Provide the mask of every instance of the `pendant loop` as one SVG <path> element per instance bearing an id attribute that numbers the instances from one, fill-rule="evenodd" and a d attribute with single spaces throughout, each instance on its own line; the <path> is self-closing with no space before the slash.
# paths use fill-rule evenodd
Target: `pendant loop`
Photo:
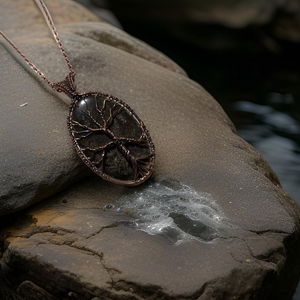
<path id="1" fill-rule="evenodd" d="M 57 83 L 53 83 L 52 86 L 53 90 L 54 90 L 60 93 L 63 92 L 71 99 L 75 97 L 78 93 L 76 90 L 75 81 L 75 74 L 74 72 L 70 72 L 66 78 L 62 81 Z"/>

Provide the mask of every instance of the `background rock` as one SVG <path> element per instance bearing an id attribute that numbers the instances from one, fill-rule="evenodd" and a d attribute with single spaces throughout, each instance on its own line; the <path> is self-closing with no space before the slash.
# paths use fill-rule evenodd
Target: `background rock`
<path id="1" fill-rule="evenodd" d="M 122 26 L 119 21 L 116 17 L 112 12 L 112 11 L 108 9 L 105 1 L 98 1 L 97 6 L 96 6 L 89 0 L 79 0 L 75 2 L 77 2 L 88 8 L 91 11 L 103 20 L 116 27 L 122 29 Z"/>
<path id="2" fill-rule="evenodd" d="M 287 47 L 282 42 L 300 43 L 300 5 L 298 0 L 262 0 L 248 1 L 244 0 L 224 1 L 217 0 L 209 1 L 202 0 L 172 1 L 172 5 L 169 1 L 144 1 L 128 0 L 124 1 L 106 0 L 106 6 L 111 8 L 121 22 L 125 29 L 131 31 L 131 27 L 135 27 L 135 23 L 141 26 L 135 29 L 139 37 L 143 31 L 155 31 L 155 36 L 168 32 L 168 38 L 172 37 L 208 50 L 219 52 L 230 51 L 249 53 L 256 56 L 258 52 L 266 51 L 276 53 Z M 93 0 L 95 6 L 103 6 L 103 0 Z"/>
<path id="3" fill-rule="evenodd" d="M 141 10 L 145 12 L 145 16 L 148 17 L 156 12 L 156 14 L 158 21 L 165 19 L 172 21 L 181 20 L 184 22 L 188 21 L 198 23 L 213 23 L 235 28 L 241 28 L 256 24 L 262 25 L 270 22 L 274 17 L 277 11 L 280 10 L 296 15 L 300 9 L 298 1 L 294 0 L 287 1 L 285 0 L 273 0 L 269 1 L 265 0 L 262 1 L 256 0 L 249 2 L 245 0 L 227 0 L 223 1 L 215 0 L 209 2 L 202 0 L 187 0 L 184 4 L 180 1 L 173 1 L 171 6 L 169 1 L 144 1 L 143 4 L 141 2 L 134 0 L 129 0 L 121 2 L 113 0 L 107 0 L 105 5 L 115 8 L 122 8 L 125 13 L 135 14 L 133 10 Z M 103 0 L 92 0 L 93 3 L 98 6 L 103 6 Z"/>

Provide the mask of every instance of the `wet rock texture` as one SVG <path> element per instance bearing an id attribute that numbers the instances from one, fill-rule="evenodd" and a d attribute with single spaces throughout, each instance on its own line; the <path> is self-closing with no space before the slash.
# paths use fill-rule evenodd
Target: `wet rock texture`
<path id="1" fill-rule="evenodd" d="M 121 195 L 132 198 L 135 191 L 116 185 L 112 194 L 112 186 L 98 178 L 93 177 L 84 181 L 79 185 L 57 195 L 21 213 L 12 221 L 2 230 L 2 244 L 1 274 L 5 281 L 5 287 L 10 297 L 15 293 L 19 299 L 32 299 L 28 295 L 44 295 L 45 299 L 92 299 L 96 296 L 100 299 L 231 299 L 291 299 L 292 293 L 297 276 L 298 245 L 294 245 L 297 234 L 286 231 L 266 230 L 259 231 L 249 230 L 229 224 L 229 220 L 225 220 L 223 230 L 219 230 L 219 237 L 208 243 L 192 240 L 176 245 L 163 235 L 150 235 L 145 232 L 119 225 L 121 221 L 131 221 L 132 217 L 124 210 L 120 212 L 111 209 L 113 203 L 117 203 Z M 1 288 L 2 295 L 6 290 Z"/>
<path id="2" fill-rule="evenodd" d="M 151 235 L 127 226 L 121 226 L 119 221 L 132 221 L 133 216 L 127 210 L 117 211 L 109 209 L 124 197 L 129 197 L 136 190 L 113 185 L 93 176 L 81 181 L 69 189 L 16 214 L 1 217 L 1 240 L 0 299 L 9 299 L 147 299 L 291 299 L 299 278 L 299 209 L 292 198 L 282 189 L 276 175 L 257 151 L 237 136 L 231 122 L 215 100 L 200 86 L 187 78 L 183 71 L 160 53 L 119 31 L 107 45 L 102 37 L 110 25 L 100 23 L 89 13 L 73 3 L 55 0 L 49 6 L 77 75 L 76 80 L 79 91 L 103 91 L 117 96 L 130 105 L 147 125 L 156 146 L 157 160 L 153 181 L 158 183 L 160 175 L 186 185 L 198 193 L 209 193 L 217 205 L 225 226 L 208 242 L 193 239 L 177 245 L 163 235 Z M 51 92 L 13 58 L 10 50 L 0 45 L 0 58 L 3 71 L 0 78 L 1 100 L 1 214 L 8 214 L 52 195 L 78 179 L 87 175 L 86 167 L 76 155 L 67 132 L 66 119 L 68 108 L 62 101 L 69 102 L 68 98 Z M 33 3 L 2 1 L 0 9 L 0 27 L 52 81 L 60 81 L 65 77 L 67 70 L 47 28 Z M 62 5 L 69 5 L 74 13 L 63 16 Z M 179 224 L 183 217 L 175 214 L 170 215 Z M 74 28 L 80 28 L 80 34 L 75 33 Z M 117 45 L 122 39 L 122 47 Z M 19 107 L 27 102 L 27 106 Z"/>

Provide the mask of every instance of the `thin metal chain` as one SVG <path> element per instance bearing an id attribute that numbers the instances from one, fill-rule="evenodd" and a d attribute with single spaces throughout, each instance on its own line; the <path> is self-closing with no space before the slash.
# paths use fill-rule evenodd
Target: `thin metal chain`
<path id="1" fill-rule="evenodd" d="M 52 88 L 53 87 L 53 83 L 50 82 L 45 76 L 34 64 L 30 62 L 26 56 L 21 52 L 7 36 L 1 31 L 0 30 L 0 34 L 14 50 L 19 54 L 32 69 Z"/>
<path id="2" fill-rule="evenodd" d="M 57 31 L 53 21 L 50 13 L 45 4 L 43 0 L 35 0 L 35 1 L 39 7 L 49 27 L 60 50 L 67 64 L 70 71 L 70 73 L 75 73 L 73 69 L 70 61 L 67 55 L 60 39 Z"/>
<path id="3" fill-rule="evenodd" d="M 47 23 L 50 28 L 56 42 L 68 66 L 70 72 L 69 76 L 75 76 L 75 73 L 73 69 L 70 61 L 67 55 L 60 39 L 57 31 L 49 11 L 46 6 L 43 0 L 35 0 L 35 1 L 40 9 Z M 13 49 L 17 52 L 34 71 L 52 88 L 53 88 L 57 85 L 49 81 L 43 73 L 31 62 L 29 60 L 15 45 L 1 30 L 0 34 Z"/>

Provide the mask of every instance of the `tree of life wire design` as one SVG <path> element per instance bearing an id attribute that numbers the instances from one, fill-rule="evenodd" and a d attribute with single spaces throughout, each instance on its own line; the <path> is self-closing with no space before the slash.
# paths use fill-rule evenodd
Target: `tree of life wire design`
<path id="1" fill-rule="evenodd" d="M 63 81 L 56 83 L 52 83 L 14 44 L 1 30 L 0 36 L 19 54 L 38 76 L 44 80 L 52 89 L 60 93 L 63 92 L 71 99 L 68 118 L 68 127 L 73 143 L 77 152 L 86 165 L 102 178 L 117 184 L 129 186 L 139 185 L 150 177 L 153 173 L 155 161 L 155 149 L 150 135 L 143 122 L 132 109 L 123 101 L 111 95 L 105 94 L 101 92 L 92 92 L 80 93 L 76 90 L 75 81 L 75 73 L 60 39 L 50 13 L 43 0 L 35 0 L 44 17 L 63 56 L 69 68 L 69 73 Z"/>
<path id="2" fill-rule="evenodd" d="M 122 101 L 112 96 L 101 93 L 87 93 L 74 102 L 70 111 L 70 116 L 68 124 L 75 146 L 82 158 L 91 169 L 105 179 L 110 180 L 114 172 L 114 180 L 124 180 L 123 184 L 127 185 L 138 184 L 144 181 L 151 175 L 154 165 L 154 146 L 147 130 L 143 123 L 129 106 Z M 122 156 L 117 158 L 119 161 L 118 166 L 111 166 L 115 163 L 116 158 L 110 159 L 107 154 L 116 149 Z M 125 122 L 127 126 L 123 126 Z"/>

